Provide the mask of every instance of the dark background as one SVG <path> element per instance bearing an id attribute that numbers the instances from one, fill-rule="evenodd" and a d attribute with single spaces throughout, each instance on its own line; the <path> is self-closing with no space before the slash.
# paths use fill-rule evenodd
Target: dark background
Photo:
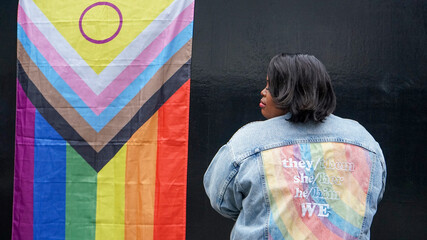
<path id="1" fill-rule="evenodd" d="M 388 172 L 386 191 L 371 229 L 371 239 L 424 239 L 427 234 L 427 102 L 427 0 L 358 0 L 354 1 L 344 0 L 277 0 L 273 1 L 249 0 L 196 0 L 193 47 L 191 95 L 189 159 L 188 171 L 187 239 L 228 239 L 233 223 L 213 211 L 203 190 L 202 177 L 211 159 L 222 144 L 226 142 L 238 128 L 249 122 L 262 119 L 258 106 L 261 90 L 265 85 L 266 67 L 271 57 L 280 52 L 297 52 L 313 54 L 325 64 L 333 80 L 338 102 L 335 114 L 340 116 L 357 120 L 366 127 L 381 145 L 387 162 Z M 0 198 L 1 213 L 0 239 L 10 239 L 12 209 L 16 66 L 16 15 L 17 1 L 2 0 L 0 4 Z"/>

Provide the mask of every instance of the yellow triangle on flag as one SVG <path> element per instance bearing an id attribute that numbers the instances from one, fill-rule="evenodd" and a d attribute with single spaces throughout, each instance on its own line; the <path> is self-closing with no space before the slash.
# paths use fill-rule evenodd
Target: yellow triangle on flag
<path id="1" fill-rule="evenodd" d="M 79 0 L 68 1 L 64 0 L 33 0 L 43 13 L 58 31 L 95 72 L 98 74 L 111 62 L 162 12 L 174 1 L 172 0 L 117 0 L 106 2 Z M 119 11 L 123 19 L 121 28 L 117 35 L 109 41 L 104 43 L 95 43 L 86 39 L 88 38 L 97 41 L 108 39 L 116 33 L 120 24 Z M 79 21 L 82 16 L 81 26 L 84 33 L 80 31 Z"/>

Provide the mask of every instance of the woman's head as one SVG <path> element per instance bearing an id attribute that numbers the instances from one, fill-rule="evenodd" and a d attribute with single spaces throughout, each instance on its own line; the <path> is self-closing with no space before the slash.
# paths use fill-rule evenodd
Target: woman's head
<path id="1" fill-rule="evenodd" d="M 291 112 L 290 122 L 306 122 L 310 120 L 317 122 L 321 122 L 330 114 L 334 111 L 336 104 L 336 98 L 332 87 L 331 80 L 324 66 L 318 59 L 311 55 L 301 54 L 286 54 L 282 53 L 273 57 L 267 69 L 267 84 L 269 93 L 277 109 L 281 109 L 285 112 Z"/>

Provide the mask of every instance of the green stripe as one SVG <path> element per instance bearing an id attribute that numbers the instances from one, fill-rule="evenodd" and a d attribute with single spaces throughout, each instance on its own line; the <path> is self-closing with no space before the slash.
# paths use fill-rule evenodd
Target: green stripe
<path id="1" fill-rule="evenodd" d="M 67 155 L 66 188 L 66 239 L 87 240 L 91 240 L 95 239 L 96 215 L 96 205 L 97 183 L 97 174 L 89 164 L 68 144 L 66 151 Z"/>

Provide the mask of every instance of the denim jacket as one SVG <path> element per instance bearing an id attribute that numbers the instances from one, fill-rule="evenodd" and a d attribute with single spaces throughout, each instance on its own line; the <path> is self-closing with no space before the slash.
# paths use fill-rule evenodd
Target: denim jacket
<path id="1" fill-rule="evenodd" d="M 326 118 L 323 123 L 293 123 L 285 120 L 291 115 L 287 114 L 264 121 L 250 123 L 239 129 L 229 141 L 218 152 L 212 161 L 204 176 L 204 186 L 213 208 L 222 215 L 236 221 L 231 234 L 231 239 L 353 239 L 369 239 L 372 220 L 385 189 L 386 167 L 383 155 L 379 145 L 367 131 L 358 122 L 331 115 Z"/>

